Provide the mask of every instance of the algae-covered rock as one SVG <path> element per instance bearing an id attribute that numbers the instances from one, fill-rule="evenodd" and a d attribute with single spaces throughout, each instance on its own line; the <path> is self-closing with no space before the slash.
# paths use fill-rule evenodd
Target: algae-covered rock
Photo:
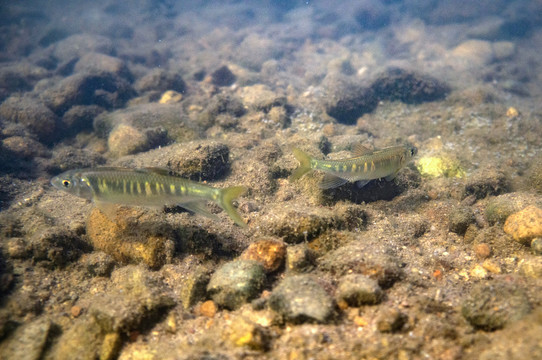
<path id="1" fill-rule="evenodd" d="M 164 279 L 169 285 L 178 295 L 184 308 L 188 309 L 195 305 L 200 301 L 206 300 L 206 288 L 209 282 L 211 274 L 211 271 L 205 266 L 188 262 L 185 266 L 175 264 L 169 264 L 163 267 Z"/>
<path id="2" fill-rule="evenodd" d="M 87 222 L 87 234 L 94 248 L 112 256 L 117 261 L 123 263 L 143 263 L 152 268 L 158 268 L 172 260 L 175 249 L 175 237 L 174 230 L 167 223 L 160 221 L 154 221 L 155 217 L 147 213 L 141 214 L 139 210 L 132 208 L 118 208 L 116 219 L 111 219 L 97 208 L 94 208 L 91 213 Z"/>
<path id="3" fill-rule="evenodd" d="M 49 263 L 52 266 L 63 266 L 79 258 L 83 251 L 88 249 L 88 245 L 84 243 L 80 237 L 75 232 L 64 229 L 66 228 L 53 226 L 47 229 L 43 229 L 40 231 L 36 231 L 30 239 L 30 245 L 33 261 Z"/>
<path id="4" fill-rule="evenodd" d="M 479 284 L 474 287 L 463 301 L 461 307 L 462 314 L 469 323 L 475 327 L 487 331 L 492 331 L 502 328 L 508 324 L 520 319 L 531 311 L 530 303 L 525 292 L 518 284 L 498 282 L 488 284 L 484 283 Z"/>
<path id="5" fill-rule="evenodd" d="M 271 309 L 275 311 L 287 322 L 298 323 L 310 322 L 325 323 L 329 322 L 334 316 L 334 302 L 332 298 L 316 280 L 310 275 L 296 275 L 287 277 L 278 284 L 273 290 L 268 302 Z"/>
<path id="6" fill-rule="evenodd" d="M 403 277 L 404 273 L 400 266 L 399 260 L 390 256 L 377 252 L 364 240 L 360 240 L 357 242 L 343 246 L 326 254 L 319 259 L 319 266 L 322 270 L 329 271 L 342 275 L 352 272 L 362 274 L 376 280 L 381 287 L 385 289 L 390 287 L 397 281 Z"/>
<path id="7" fill-rule="evenodd" d="M 275 271 L 283 264 L 286 254 L 286 244 L 282 241 L 271 239 L 263 239 L 251 243 L 247 249 L 240 256 L 241 259 L 257 261 L 261 263 L 267 273 Z"/>
<path id="8" fill-rule="evenodd" d="M 382 299 L 384 294 L 383 294 L 382 290 L 376 281 L 364 275 L 358 274 L 348 274 L 341 278 L 338 286 L 336 296 L 339 301 L 345 301 L 350 306 L 356 307 L 364 305 L 371 305 L 378 304 Z"/>
<path id="9" fill-rule="evenodd" d="M 371 86 L 374 96 L 380 100 L 399 101 L 410 104 L 418 104 L 424 102 L 440 100 L 444 98 L 450 90 L 449 86 L 442 82 L 428 75 L 413 72 L 397 68 L 391 68 L 378 76 Z"/>
<path id="10" fill-rule="evenodd" d="M 469 225 L 474 222 L 474 215 L 473 211 L 468 207 L 463 206 L 453 209 L 449 216 L 449 230 L 460 235 L 464 235 Z"/>
<path id="11" fill-rule="evenodd" d="M 326 90 L 326 95 L 324 104 L 326 112 L 340 123 L 352 125 L 356 123 L 357 119 L 366 113 L 372 112 L 378 106 L 378 100 L 373 91 L 370 87 L 364 87 L 344 77 L 334 76 L 327 79 L 325 84 Z"/>
<path id="12" fill-rule="evenodd" d="M 523 209 L 534 202 L 531 194 L 514 192 L 512 193 L 504 194 L 494 197 L 489 200 L 485 209 L 485 216 L 489 223 L 493 225 L 494 224 L 499 223 L 503 224 L 510 215 Z"/>
<path id="13" fill-rule="evenodd" d="M 511 186 L 510 181 L 504 172 L 498 169 L 491 167 L 476 171 L 472 176 L 468 176 L 465 186 L 466 195 L 474 195 L 478 199 L 482 199 L 489 195 L 499 195 L 508 192 Z"/>
<path id="14" fill-rule="evenodd" d="M 57 132 L 59 120 L 58 116 L 45 105 L 43 101 L 29 96 L 12 95 L 3 102 L 0 106 L 0 116 L 12 123 L 22 124 L 28 131 L 38 137 L 41 142 L 50 143 L 59 137 Z"/>
<path id="15" fill-rule="evenodd" d="M 532 257 L 526 258 L 521 260 L 519 264 L 519 273 L 524 276 L 531 278 L 538 279 L 542 278 L 542 257 L 538 256 L 536 257 Z"/>
<path id="16" fill-rule="evenodd" d="M 301 273 L 310 271 L 315 267 L 316 263 L 316 254 L 306 244 L 302 243 L 302 244 L 287 246 L 286 263 L 285 267 L 287 271 L 297 272 Z"/>
<path id="17" fill-rule="evenodd" d="M 62 114 L 69 110 L 72 106 L 79 105 L 96 105 L 105 108 L 117 108 L 123 106 L 135 93 L 128 81 L 110 73 L 91 74 L 85 73 L 77 73 L 61 80 L 53 86 L 43 91 L 40 96 L 48 107 L 58 114 Z"/>
<path id="18" fill-rule="evenodd" d="M 55 325 L 47 318 L 39 318 L 17 328 L 9 337 L 0 343 L 0 358 L 5 359 L 38 360 L 43 358 L 48 344 L 54 334 Z"/>
<path id="19" fill-rule="evenodd" d="M 458 160 L 454 156 L 442 153 L 444 154 L 425 155 L 418 159 L 416 166 L 420 174 L 423 176 L 431 178 L 441 177 L 454 178 L 463 178 L 466 174 Z"/>
<path id="20" fill-rule="evenodd" d="M 228 309 L 236 309 L 245 303 L 255 298 L 261 291 L 265 282 L 266 278 L 263 266 L 258 261 L 248 260 L 234 260 L 223 265 L 213 274 L 207 287 L 207 291 L 209 295 L 218 305 Z"/>
<path id="21" fill-rule="evenodd" d="M 407 315 L 403 313 L 396 308 L 392 307 L 385 307 L 380 309 L 379 313 L 376 320 L 376 326 L 379 331 L 383 333 L 396 332 L 400 331 L 406 323 L 407 323 L 408 319 Z"/>
<path id="22" fill-rule="evenodd" d="M 113 287 L 106 293 L 93 296 L 88 312 L 97 322 L 103 333 L 125 333 L 138 328 L 147 328 L 153 323 L 159 320 L 164 313 L 171 307 L 175 305 L 175 301 L 169 290 L 157 275 L 141 267 L 130 265 L 114 271 L 111 276 Z"/>
<path id="23" fill-rule="evenodd" d="M 154 91 L 164 92 L 168 90 L 172 90 L 177 92 L 182 93 L 186 90 L 186 85 L 181 76 L 177 73 L 172 72 L 157 68 L 152 70 L 148 73 L 136 81 L 135 85 L 135 89 L 139 92 Z"/>
<path id="24" fill-rule="evenodd" d="M 246 347 L 255 350 L 265 350 L 269 347 L 269 343 L 271 339 L 270 335 L 265 328 L 246 318 L 239 316 L 235 316 L 229 323 L 222 335 L 228 341 L 233 345 L 237 347 Z"/>
<path id="25" fill-rule="evenodd" d="M 528 245 L 535 238 L 542 237 L 542 209 L 534 206 L 529 206 L 522 210 L 509 216 L 504 225 L 503 230 L 517 241 L 523 244 Z"/>
<path id="26" fill-rule="evenodd" d="M 71 327 L 62 333 L 52 350 L 53 358 L 61 360 L 79 359 L 86 360 L 93 360 L 101 357 L 101 350 L 106 334 L 92 316 L 86 316 L 77 319 Z"/>

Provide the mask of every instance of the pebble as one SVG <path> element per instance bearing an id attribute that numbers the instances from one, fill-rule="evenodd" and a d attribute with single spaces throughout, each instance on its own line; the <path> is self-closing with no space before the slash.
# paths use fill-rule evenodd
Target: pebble
<path id="1" fill-rule="evenodd" d="M 470 207 L 460 206 L 462 207 L 455 208 L 450 212 L 449 217 L 449 230 L 460 235 L 464 235 L 469 225 L 473 223 L 475 219 L 473 211 Z"/>
<path id="2" fill-rule="evenodd" d="M 232 310 L 239 308 L 240 306 L 257 297 L 262 289 L 266 280 L 266 276 L 262 265 L 258 261 L 240 259 L 228 262 L 223 265 L 214 272 L 207 287 L 208 295 L 221 307 Z"/>
<path id="3" fill-rule="evenodd" d="M 246 260 L 254 260 L 261 263 L 266 273 L 269 273 L 278 270 L 284 263 L 286 255 L 286 244 L 282 241 L 271 239 L 262 239 L 250 244 L 248 248 L 241 254 L 240 258 Z"/>
<path id="4" fill-rule="evenodd" d="M 211 300 L 207 300 L 200 305 L 198 311 L 201 315 L 209 318 L 213 318 L 218 310 L 217 304 L 213 301 Z"/>
<path id="5" fill-rule="evenodd" d="M 271 309 L 278 313 L 286 322 L 299 323 L 311 322 L 326 323 L 331 320 L 334 315 L 334 303 L 331 297 L 314 278 L 312 275 L 294 275 L 285 278 L 274 288 L 269 299 L 268 303 Z"/>
<path id="6" fill-rule="evenodd" d="M 508 324 L 518 320 L 530 312 L 531 309 L 526 292 L 517 284 L 500 282 L 484 283 L 476 284 L 463 301 L 461 307 L 462 314 L 469 323 L 476 328 L 487 331 L 493 331 L 504 327 Z"/>
<path id="7" fill-rule="evenodd" d="M 513 214 L 508 217 L 504 225 L 503 229 L 507 234 L 511 235 L 513 239 L 525 245 L 529 245 L 534 238 L 542 237 L 542 209 L 531 205 L 520 211 Z"/>
<path id="8" fill-rule="evenodd" d="M 475 254 L 478 259 L 484 259 L 488 258 L 491 254 L 491 249 L 487 243 L 481 243 L 474 245 L 473 248 Z"/>
<path id="9" fill-rule="evenodd" d="M 372 305 L 380 303 L 384 295 L 382 290 L 376 281 L 364 275 L 358 274 L 350 274 L 344 276 L 340 279 L 336 294 L 338 301 L 345 301 L 349 306 L 356 307 L 364 305 Z"/>

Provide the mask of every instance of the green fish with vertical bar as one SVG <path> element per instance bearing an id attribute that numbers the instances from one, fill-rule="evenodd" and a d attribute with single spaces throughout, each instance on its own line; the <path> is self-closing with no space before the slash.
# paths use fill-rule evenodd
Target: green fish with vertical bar
<path id="1" fill-rule="evenodd" d="M 301 150 L 296 148 L 293 149 L 293 154 L 300 163 L 300 165 L 293 173 L 290 178 L 291 181 L 297 180 L 310 171 L 315 170 L 319 170 L 325 172 L 326 174 L 320 186 L 323 190 L 337 187 L 349 182 L 356 182 L 360 188 L 365 185 L 370 181 L 374 179 L 384 178 L 389 181 L 394 179 L 399 170 L 411 159 L 416 155 L 417 149 L 412 146 L 396 146 L 372 151 L 361 145 L 357 145 L 354 149 L 354 157 L 340 160 L 320 160 L 313 158 Z"/>
<path id="2" fill-rule="evenodd" d="M 171 175 L 167 169 L 152 168 L 138 169 L 114 168 L 96 168 L 67 171 L 52 179 L 51 184 L 56 188 L 85 199 L 91 200 L 101 209 L 106 210 L 108 204 L 143 206 L 148 206 L 152 207 L 168 205 L 177 205 L 196 213 L 216 219 L 217 217 L 205 208 L 205 201 L 213 201 L 221 207 L 238 226 L 246 227 L 245 223 L 232 204 L 234 200 L 246 192 L 246 187 L 237 186 L 220 189 Z"/>

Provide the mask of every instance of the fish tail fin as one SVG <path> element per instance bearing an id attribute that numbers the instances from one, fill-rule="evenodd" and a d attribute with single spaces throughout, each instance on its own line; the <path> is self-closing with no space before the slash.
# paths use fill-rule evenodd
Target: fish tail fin
<path id="1" fill-rule="evenodd" d="M 246 192 L 247 188 L 243 186 L 235 186 L 226 188 L 220 190 L 220 194 L 219 198 L 218 203 L 235 223 L 241 227 L 248 227 L 244 221 L 233 205 L 233 201 Z"/>
<path id="2" fill-rule="evenodd" d="M 300 163 L 299 167 L 295 169 L 291 176 L 290 177 L 290 181 L 294 181 L 299 179 L 300 178 L 305 174 L 312 170 L 311 167 L 310 162 L 311 164 L 311 158 L 308 154 L 297 148 L 293 148 L 293 153 L 295 157 Z"/>

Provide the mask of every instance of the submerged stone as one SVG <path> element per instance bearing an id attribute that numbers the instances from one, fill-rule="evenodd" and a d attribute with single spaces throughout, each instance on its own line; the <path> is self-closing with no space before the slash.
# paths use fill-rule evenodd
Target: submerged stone
<path id="1" fill-rule="evenodd" d="M 235 260 L 225 264 L 215 271 L 207 287 L 207 291 L 210 297 L 220 306 L 229 309 L 236 309 L 245 303 L 257 297 L 264 285 L 266 278 L 263 266 L 259 262 L 251 260 Z"/>
<path id="2" fill-rule="evenodd" d="M 278 284 L 273 290 L 268 302 L 271 309 L 277 312 L 286 322 L 301 323 L 308 322 L 327 323 L 333 318 L 335 307 L 333 299 L 315 279 L 310 275 L 295 275 L 287 277 Z"/>

